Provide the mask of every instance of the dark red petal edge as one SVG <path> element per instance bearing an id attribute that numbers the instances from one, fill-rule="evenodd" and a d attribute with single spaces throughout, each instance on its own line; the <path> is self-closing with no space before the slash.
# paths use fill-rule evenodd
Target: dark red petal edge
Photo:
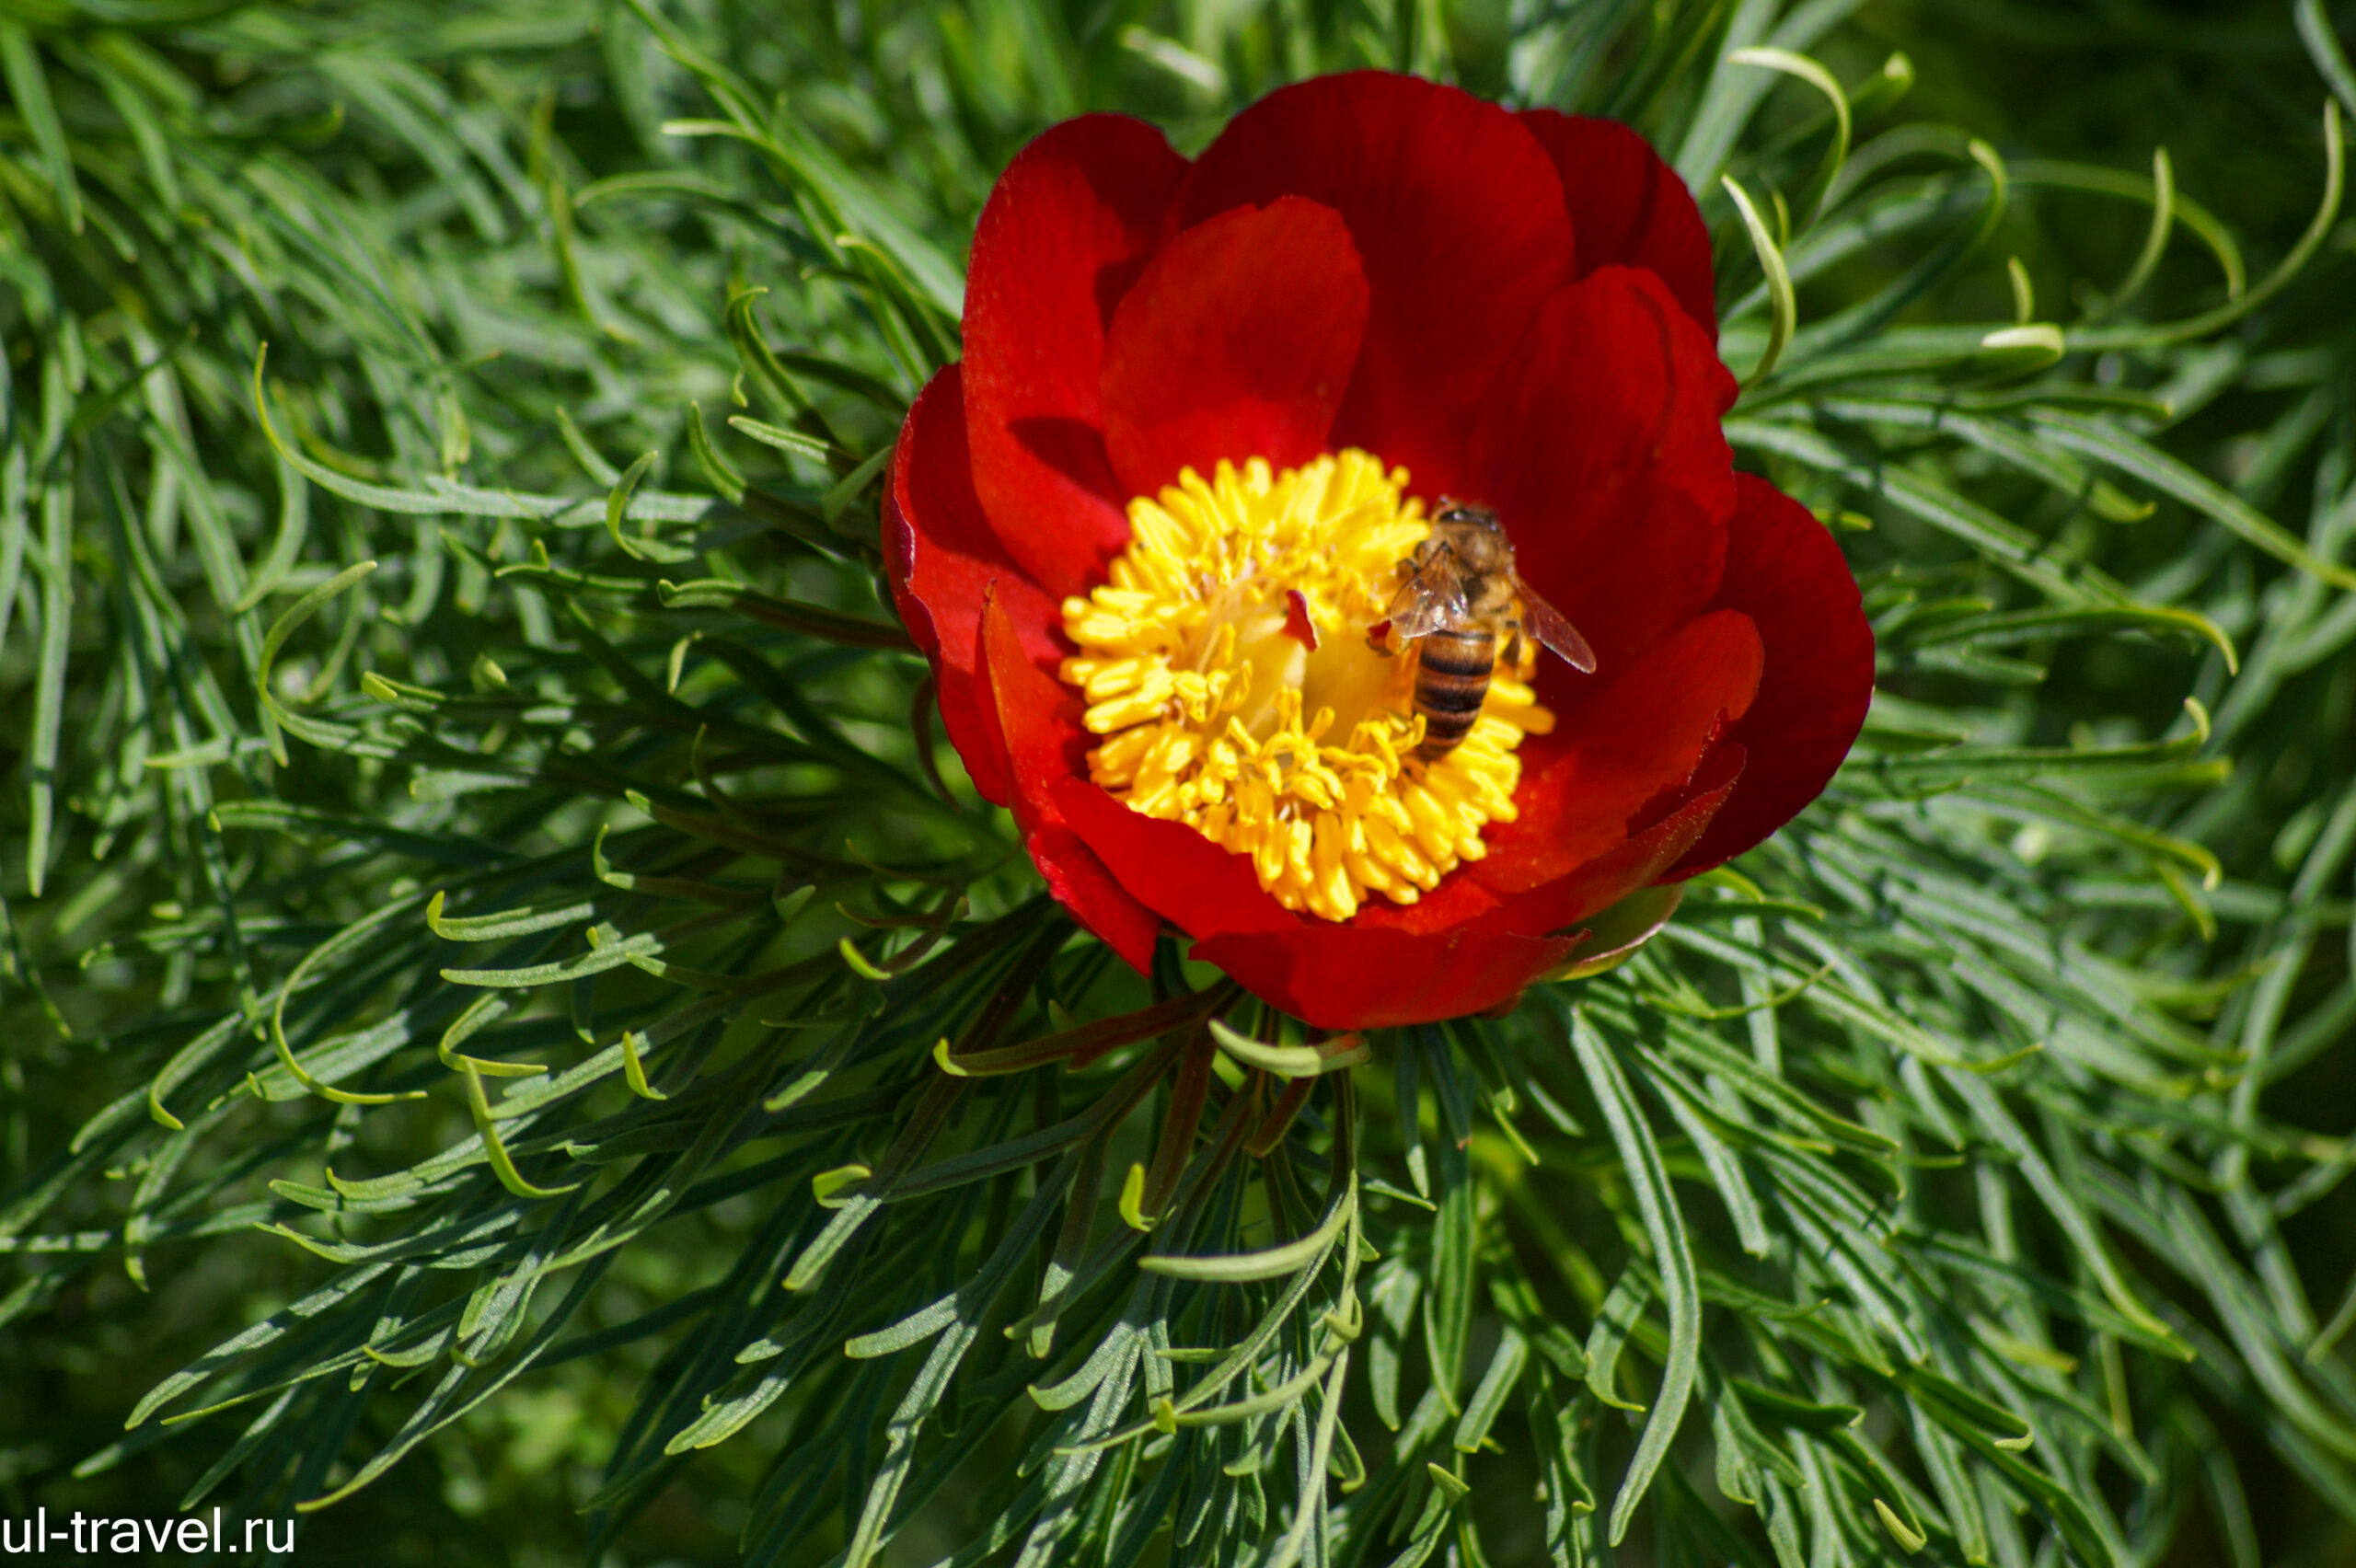
<path id="1" fill-rule="evenodd" d="M 1556 166 L 1574 232 L 1579 277 L 1613 263 L 1643 267 L 1659 276 L 1681 306 L 1715 340 L 1717 331 L 1710 236 L 1689 189 L 1634 129 L 1615 121 L 1535 109 L 1519 116 Z"/>
<path id="2" fill-rule="evenodd" d="M 1719 864 L 1762 841 L 1819 794 L 1849 751 L 1864 721 L 1872 694 L 1875 650 L 1857 584 L 1836 541 L 1810 512 L 1762 478 L 1742 474 L 1717 606 L 1741 610 L 1758 626 L 1765 653 L 1759 696 L 1724 739 L 1746 746 L 1750 760 L 1735 795 L 1670 875 L 1684 878 Z"/>

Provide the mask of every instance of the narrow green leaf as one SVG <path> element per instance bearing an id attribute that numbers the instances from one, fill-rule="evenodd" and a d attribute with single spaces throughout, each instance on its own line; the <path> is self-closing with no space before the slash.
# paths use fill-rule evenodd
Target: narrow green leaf
<path id="1" fill-rule="evenodd" d="M 1690 1242 L 1658 1149 L 1615 1060 L 1581 1009 L 1573 1010 L 1573 1045 L 1611 1133 L 1632 1186 L 1661 1281 L 1669 1330 L 1669 1354 L 1661 1384 L 1610 1516 L 1610 1539 L 1615 1546 L 1624 1538 L 1636 1508 L 1665 1457 L 1680 1424 L 1696 1378 L 1700 1343 L 1700 1299 Z"/>
<path id="2" fill-rule="evenodd" d="M 1833 132 L 1817 169 L 1794 203 L 1799 213 L 1802 230 L 1812 224 L 1847 157 L 1852 133 L 1851 105 L 1838 81 L 1820 63 L 1800 52 L 1771 47 L 1756 47 L 1733 50 L 1725 58 L 1731 63 L 1777 71 L 1807 82 L 1826 98 L 1833 116 Z M 1752 220 L 1745 202 L 1746 225 Z"/>
<path id="3" fill-rule="evenodd" d="M 1530 1343 L 1509 1325 L 1502 1331 L 1496 1349 L 1457 1424 L 1451 1442 L 1459 1453 L 1476 1453 L 1488 1438 L 1489 1430 L 1507 1401 L 1529 1361 Z"/>
<path id="4" fill-rule="evenodd" d="M 1741 186 L 1729 176 L 1722 178 L 1722 186 L 1735 204 L 1767 282 L 1771 312 L 1769 334 L 1758 362 L 1742 381 L 1745 389 L 1759 384 L 1772 373 L 1794 336 L 1796 320 L 1796 300 L 1793 282 L 1781 249 Z"/>
<path id="5" fill-rule="evenodd" d="M 5 76 L 15 109 L 29 132 L 62 222 L 69 231 L 79 235 L 84 229 L 84 213 L 71 150 L 49 89 L 46 74 L 24 23 L 13 18 L 0 18 L 0 75 Z"/>
<path id="6" fill-rule="evenodd" d="M 1230 1284 L 1284 1277 L 1323 1255 L 1355 1215 L 1357 1201 L 1355 1179 L 1343 1199 L 1335 1203 L 1317 1228 L 1292 1241 L 1255 1252 L 1213 1256 L 1149 1254 L 1138 1261 L 1140 1270 L 1173 1278 Z"/>
<path id="7" fill-rule="evenodd" d="M 2338 587 L 2356 590 L 2356 568 L 2324 560 L 2311 552 L 2304 543 L 2226 489 L 2144 443 L 2106 422 L 2056 409 L 2031 409 L 2027 416 L 2030 427 L 2060 446 L 2094 457 L 2212 518 L 2260 550 Z"/>

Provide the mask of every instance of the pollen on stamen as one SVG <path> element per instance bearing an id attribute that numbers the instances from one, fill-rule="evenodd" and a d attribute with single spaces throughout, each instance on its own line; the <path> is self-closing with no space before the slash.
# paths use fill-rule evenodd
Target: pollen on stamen
<path id="1" fill-rule="evenodd" d="M 1372 894 L 1411 905 L 1459 866 L 1484 856 L 1484 828 L 1514 818 L 1520 739 L 1553 723 L 1529 686 L 1531 655 L 1496 669 L 1479 717 L 1461 743 L 1436 762 L 1415 758 L 1425 722 L 1414 713 L 1414 659 L 1390 656 L 1367 633 L 1387 617 L 1402 562 L 1430 532 L 1419 501 L 1406 494 L 1407 472 L 1351 449 L 1279 473 L 1263 459 L 1220 465 L 1207 482 L 1191 467 L 1158 496 L 1130 502 L 1131 541 L 1090 594 L 1064 602 L 1065 631 L 1080 651 L 1063 662 L 1060 677 L 1085 696 L 1087 730 L 1103 739 L 1089 755 L 1091 779 L 1137 811 L 1189 825 L 1230 852 L 1250 857 L 1260 885 L 1286 907 L 1337 921 L 1351 918 Z"/>

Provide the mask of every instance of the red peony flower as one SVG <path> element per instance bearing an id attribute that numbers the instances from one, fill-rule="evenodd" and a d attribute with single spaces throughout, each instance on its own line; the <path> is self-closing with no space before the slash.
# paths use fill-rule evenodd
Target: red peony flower
<path id="1" fill-rule="evenodd" d="M 961 363 L 941 372 L 911 408 L 894 458 L 884 536 L 899 611 L 936 670 L 944 724 L 982 794 L 1011 808 L 1055 896 L 1140 971 L 1165 921 L 1254 994 L 1323 1029 L 1401 1025 L 1491 1009 L 1574 959 L 1600 913 L 1642 889 L 1675 883 L 1760 843 L 1820 791 L 1861 727 L 1872 682 L 1872 640 L 1842 553 L 1807 509 L 1734 467 L 1718 424 L 1737 388 L 1717 357 L 1709 239 L 1687 190 L 1638 137 L 1618 123 L 1498 107 L 1420 79 L 1363 72 L 1288 87 L 1245 111 L 1191 165 L 1143 122 L 1094 115 L 1052 128 L 1014 159 L 985 207 L 972 253 Z M 1383 630 L 1443 496 L 1495 509 L 1524 583 L 1576 625 L 1596 653 L 1592 674 L 1500 636 L 1494 676 L 1462 744 L 1439 751 L 1429 722 L 1446 694 L 1416 698 L 1420 648 Z"/>

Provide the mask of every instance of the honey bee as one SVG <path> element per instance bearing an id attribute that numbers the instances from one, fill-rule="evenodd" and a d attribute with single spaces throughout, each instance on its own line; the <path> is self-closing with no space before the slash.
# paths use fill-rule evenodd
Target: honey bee
<path id="1" fill-rule="evenodd" d="M 1585 674 L 1597 668 L 1593 650 L 1572 624 L 1517 575 L 1513 549 L 1496 511 L 1443 497 L 1428 536 L 1404 564 L 1405 578 L 1390 605 L 1392 643 L 1418 645 L 1413 705 L 1426 721 L 1425 736 L 1415 755 L 1426 762 L 1436 762 L 1458 746 L 1479 716 L 1496 663 L 1500 636 L 1510 640 L 1512 659 L 1519 660 L 1526 641 L 1534 640 Z"/>

